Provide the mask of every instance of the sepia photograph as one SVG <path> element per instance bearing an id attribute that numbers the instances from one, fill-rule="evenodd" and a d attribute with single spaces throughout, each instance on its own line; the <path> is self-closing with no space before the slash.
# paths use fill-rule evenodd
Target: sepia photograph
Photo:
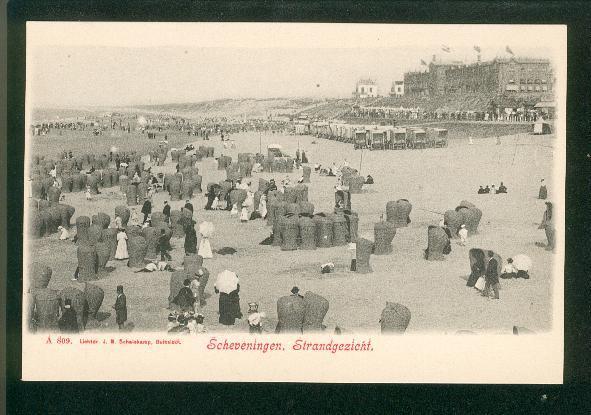
<path id="1" fill-rule="evenodd" d="M 210 380 L 349 381 L 355 376 L 335 371 L 313 378 L 324 367 L 368 359 L 356 381 L 480 381 L 469 367 L 490 349 L 504 355 L 481 373 L 483 382 L 562 382 L 566 69 L 566 31 L 564 26 L 226 23 L 119 23 L 27 22 L 23 293 L 23 367 L 25 378 L 47 380 L 85 376 L 85 380 Z M 244 370 L 176 374 L 162 361 L 143 365 L 138 358 L 155 352 L 164 360 L 178 351 L 196 349 L 243 365 Z M 88 353 L 116 359 L 51 374 L 51 353 L 82 363 Z M 147 372 L 100 371 L 119 357 L 133 360 Z M 547 371 L 533 371 L 536 346 L 546 352 Z M 382 364 L 393 353 L 402 366 L 395 369 Z M 292 373 L 287 368 L 294 355 L 301 359 Z M 412 365 L 428 368 L 411 373 Z"/>

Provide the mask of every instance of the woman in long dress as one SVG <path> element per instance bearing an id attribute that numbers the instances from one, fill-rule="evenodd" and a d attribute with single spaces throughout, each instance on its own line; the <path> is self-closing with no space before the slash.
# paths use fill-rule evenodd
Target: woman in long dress
<path id="1" fill-rule="evenodd" d="M 128 238 L 126 233 L 121 229 L 120 229 L 117 235 L 117 247 L 116 251 L 115 256 L 116 259 L 121 260 L 128 259 L 129 257 L 127 247 L 127 240 Z"/>
<path id="2" fill-rule="evenodd" d="M 236 319 L 242 318 L 242 314 L 240 309 L 239 296 L 240 285 L 237 275 L 233 272 L 226 270 L 217 275 L 218 276 L 214 288 L 216 293 L 219 293 L 219 323 L 225 325 L 234 325 Z"/>
<path id="3" fill-rule="evenodd" d="M 213 255 L 209 239 L 214 230 L 213 225 L 209 222 L 202 222 L 199 227 L 200 234 L 201 236 L 201 240 L 199 244 L 198 253 L 202 258 L 207 259 L 213 258 Z"/>
<path id="4" fill-rule="evenodd" d="M 267 215 L 266 199 L 266 195 L 262 195 L 260 200 L 258 210 L 260 214 L 262 219 L 265 219 Z"/>

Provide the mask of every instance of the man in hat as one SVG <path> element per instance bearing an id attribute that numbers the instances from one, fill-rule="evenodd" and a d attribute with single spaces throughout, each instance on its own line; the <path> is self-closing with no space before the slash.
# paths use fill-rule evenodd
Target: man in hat
<path id="1" fill-rule="evenodd" d="M 168 252 L 168 245 L 169 243 L 166 237 L 165 229 L 161 229 L 161 230 L 158 242 L 158 250 L 160 253 L 161 257 L 161 261 L 165 261 L 166 260 L 171 261 L 172 259 L 171 255 Z"/>
<path id="2" fill-rule="evenodd" d="M 70 299 L 65 299 L 64 311 L 61 317 L 58 322 L 60 332 L 65 333 L 78 333 L 79 330 L 78 325 L 76 312 L 72 308 Z"/>
<path id="3" fill-rule="evenodd" d="M 124 330 L 124 324 L 127 319 L 127 314 L 126 297 L 123 291 L 123 285 L 118 285 L 116 289 L 117 291 L 117 296 L 116 301 L 112 308 L 115 309 L 116 315 L 116 321 L 118 325 L 120 330 Z"/>
<path id="4" fill-rule="evenodd" d="M 485 277 L 485 286 L 482 295 L 488 298 L 492 288 L 493 294 L 493 299 L 499 299 L 499 287 L 500 287 L 498 275 L 498 264 L 497 260 L 493 257 L 493 253 L 489 250 L 489 258 L 488 262 L 486 266 Z"/>
<path id="5" fill-rule="evenodd" d="M 190 202 L 190 200 L 186 200 L 186 202 L 184 206 L 185 209 L 189 210 L 193 213 L 194 209 L 193 211 L 193 206 Z"/>
<path id="6" fill-rule="evenodd" d="M 170 220 L 171 208 L 167 201 L 165 201 L 164 204 L 163 212 L 167 224 L 170 224 Z"/>
<path id="7" fill-rule="evenodd" d="M 299 288 L 296 286 L 294 286 L 291 290 L 291 295 L 296 297 L 303 298 L 303 296 L 299 294 Z"/>

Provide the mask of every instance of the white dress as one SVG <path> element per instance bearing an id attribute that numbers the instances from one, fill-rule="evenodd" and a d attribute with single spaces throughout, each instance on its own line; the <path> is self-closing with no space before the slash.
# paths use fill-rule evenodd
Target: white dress
<path id="1" fill-rule="evenodd" d="M 259 207 L 258 210 L 262 218 L 265 218 L 267 214 L 266 202 L 267 201 L 263 198 L 262 197 L 259 203 Z"/>
<path id="2" fill-rule="evenodd" d="M 204 237 L 202 237 L 199 246 L 198 251 L 198 255 L 201 255 L 202 258 L 207 259 L 213 258 L 213 256 L 210 243 L 208 238 Z"/>
<path id="3" fill-rule="evenodd" d="M 124 232 L 119 232 L 117 235 L 117 240 L 118 242 L 116 251 L 115 258 L 120 260 L 127 259 L 129 258 L 127 247 L 127 240 L 128 238 L 126 233 Z"/>

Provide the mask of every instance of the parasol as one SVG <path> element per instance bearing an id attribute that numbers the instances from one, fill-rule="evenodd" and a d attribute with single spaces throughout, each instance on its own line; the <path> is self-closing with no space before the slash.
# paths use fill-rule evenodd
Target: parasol
<path id="1" fill-rule="evenodd" d="M 220 292 L 228 294 L 237 289 L 238 284 L 239 280 L 237 276 L 234 272 L 228 270 L 224 270 L 224 271 L 218 274 L 217 279 L 215 284 L 215 288 Z"/>
<path id="2" fill-rule="evenodd" d="M 527 256 L 523 254 L 519 254 L 513 257 L 512 258 L 514 267 L 518 270 L 525 271 L 529 271 L 532 266 L 532 259 Z"/>
<path id="3" fill-rule="evenodd" d="M 213 234 L 214 230 L 214 226 L 211 222 L 203 221 L 199 226 L 199 231 L 202 236 L 206 238 L 210 237 Z"/>

